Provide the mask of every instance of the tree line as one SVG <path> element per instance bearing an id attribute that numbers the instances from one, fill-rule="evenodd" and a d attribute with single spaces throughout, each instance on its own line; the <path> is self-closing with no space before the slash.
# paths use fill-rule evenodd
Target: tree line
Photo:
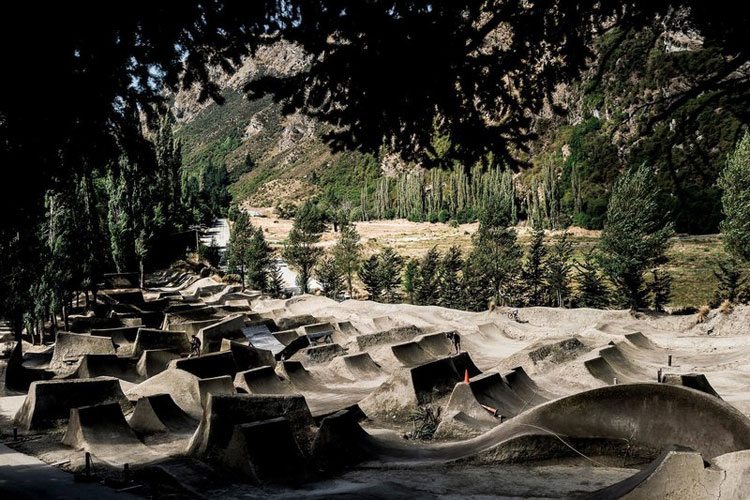
<path id="1" fill-rule="evenodd" d="M 213 219 L 212 208 L 207 197 L 211 195 L 210 182 L 206 178 L 186 176 L 182 168 L 181 143 L 173 135 L 173 119 L 167 113 L 149 128 L 136 112 L 132 112 L 129 127 L 119 135 L 117 160 L 94 169 L 77 170 L 68 176 L 59 178 L 44 194 L 44 215 L 27 231 L 23 240 L 14 238 L 0 242 L 0 253 L 4 258 L 26 262 L 0 278 L 6 286 L 5 305 L 10 311 L 20 311 L 14 320 L 42 342 L 46 333 L 53 335 L 60 328 L 69 329 L 69 312 L 95 309 L 97 294 L 106 272 L 138 272 L 141 286 L 155 252 L 164 250 L 157 247 L 166 235 L 186 230 L 195 224 Z"/>
<path id="2" fill-rule="evenodd" d="M 511 196 L 489 196 L 478 205 L 479 228 L 472 238 L 472 247 L 465 252 L 455 245 L 443 252 L 433 247 L 420 259 L 405 259 L 389 246 L 364 259 L 356 224 L 338 214 L 334 218 L 324 210 L 331 205 L 310 200 L 297 210 L 292 230 L 281 254 L 299 273 L 299 288 L 305 294 L 311 277 L 316 278 L 326 296 L 337 298 L 344 292 L 353 295 L 353 279 L 357 277 L 371 300 L 442 306 L 477 311 L 497 306 L 616 307 L 662 311 L 670 300 L 672 284 L 667 254 L 674 231 L 673 218 L 668 211 L 653 168 L 644 165 L 623 172 L 614 184 L 607 208 L 601 237 L 595 248 L 580 258 L 574 258 L 572 238 L 567 231 L 551 239 L 547 237 L 540 219 L 533 229 L 529 249 L 524 253 L 514 227 L 518 210 Z M 750 159 L 750 134 L 745 134 L 730 157 L 721 177 L 725 218 L 722 228 L 729 259 L 715 264 L 719 285 L 713 302 L 747 300 L 743 267 L 750 258 Z M 328 253 L 317 245 L 332 217 L 340 227 L 338 240 Z"/>

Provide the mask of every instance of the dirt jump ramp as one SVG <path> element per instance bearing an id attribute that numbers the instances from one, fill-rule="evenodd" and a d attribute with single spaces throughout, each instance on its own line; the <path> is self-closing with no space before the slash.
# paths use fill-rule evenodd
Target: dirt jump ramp
<path id="1" fill-rule="evenodd" d="M 135 431 L 142 434 L 150 434 L 162 432 L 169 432 L 181 434 L 188 433 L 192 434 L 198 426 L 198 421 L 192 418 L 177 405 L 169 394 L 156 394 L 138 399 L 134 411 L 129 420 L 130 427 Z"/>
<path id="2" fill-rule="evenodd" d="M 225 318 L 220 321 L 208 326 L 201 328 L 197 335 L 201 342 L 201 353 L 207 353 L 220 351 L 222 339 L 244 339 L 245 337 L 242 330 L 245 326 L 245 315 L 240 313 Z"/>
<path id="3" fill-rule="evenodd" d="M 300 350 L 290 358 L 294 360 L 304 361 L 308 364 L 321 364 L 329 362 L 335 358 L 346 354 L 346 350 L 338 344 L 333 343 L 331 344 L 313 345 Z"/>
<path id="4" fill-rule="evenodd" d="M 236 364 L 239 370 L 245 370 L 265 366 L 274 366 L 276 362 L 273 354 L 270 350 L 260 349 L 248 344 L 247 342 L 237 341 L 226 339 L 222 339 L 221 351 L 228 351 L 232 353 Z"/>
<path id="5" fill-rule="evenodd" d="M 256 484 L 271 483 L 296 484 L 312 477 L 309 458 L 302 451 L 297 441 L 291 424 L 288 418 L 281 416 L 279 417 L 235 425 L 225 454 L 213 458 L 229 469 L 238 472 L 244 479 Z"/>
<path id="6" fill-rule="evenodd" d="M 102 378 L 75 380 L 54 380 L 33 382 L 30 387 L 29 392 L 21 407 L 15 417 L 15 422 L 22 430 L 32 431 L 50 428 L 63 424 L 69 418 L 71 408 L 107 403 L 117 403 L 125 407 L 130 406 L 123 393 L 118 379 L 107 377 Z"/>
<path id="7" fill-rule="evenodd" d="M 661 382 L 674 385 L 680 385 L 704 392 L 713 396 L 721 399 L 720 395 L 715 390 L 704 374 L 695 373 L 683 374 L 677 374 L 667 373 L 662 376 Z"/>
<path id="8" fill-rule="evenodd" d="M 181 354 L 190 352 L 190 343 L 187 334 L 183 331 L 172 331 L 140 328 L 137 333 L 133 348 L 133 357 L 139 357 L 145 350 L 168 349 Z"/>
<path id="9" fill-rule="evenodd" d="M 464 439 L 476 436 L 488 430 L 501 423 L 501 419 L 495 416 L 476 399 L 469 384 L 460 382 L 455 385 L 434 436 L 436 440 L 447 439 Z"/>
<path id="10" fill-rule="evenodd" d="M 11 353 L 5 368 L 5 372 L 4 383 L 6 388 L 12 391 L 18 391 L 27 392 L 31 384 L 36 381 L 48 380 L 54 377 L 55 373 L 41 368 L 35 368 L 24 366 L 22 346 L 22 342 L 17 342 Z"/>
<path id="11" fill-rule="evenodd" d="M 295 439 L 303 453 L 309 453 L 316 428 L 311 414 L 303 396 L 299 395 L 255 395 L 240 394 L 236 395 L 212 395 L 209 399 L 198 428 L 190 441 L 187 453 L 202 460 L 223 462 L 227 454 L 227 448 L 232 440 L 235 426 L 277 418 L 283 415 L 288 421 Z"/>
<path id="12" fill-rule="evenodd" d="M 234 377 L 239 370 L 232 351 L 222 351 L 189 358 L 177 359 L 170 362 L 169 367 L 170 368 L 183 370 L 192 374 L 199 378 L 210 378 L 227 375 Z"/>
<path id="13" fill-rule="evenodd" d="M 298 394 L 299 392 L 289 381 L 279 376 L 272 367 L 266 366 L 237 373 L 234 382 L 235 387 L 245 391 L 250 394 L 268 394 L 287 395 Z"/>
<path id="14" fill-rule="evenodd" d="M 80 334 L 64 332 L 58 332 L 52 357 L 50 364 L 50 369 L 60 369 L 78 362 L 85 354 L 108 354 L 115 355 L 116 351 L 111 337 L 100 337 L 87 334 Z"/>
<path id="15" fill-rule="evenodd" d="M 89 451 L 98 461 L 102 461 L 111 466 L 120 466 L 126 463 L 131 464 L 151 461 L 159 457 L 139 440 L 127 422 L 119 405 L 115 403 L 105 403 L 96 405 L 86 406 L 71 409 L 67 429 L 61 443 L 78 450 Z"/>
<path id="16" fill-rule="evenodd" d="M 470 377 L 480 374 L 466 352 L 456 356 L 447 357 L 409 368 L 404 367 L 395 369 L 383 383 L 369 395 L 360 402 L 361 409 L 370 417 L 375 417 L 404 420 L 417 406 L 438 402 L 449 396 L 456 384 L 464 379 L 467 369 Z"/>
<path id="17" fill-rule="evenodd" d="M 479 403 L 497 410 L 498 414 L 506 418 L 511 418 L 536 405 L 520 396 L 513 390 L 505 379 L 497 372 L 488 372 L 471 378 L 470 383 L 470 387 L 474 396 Z"/>

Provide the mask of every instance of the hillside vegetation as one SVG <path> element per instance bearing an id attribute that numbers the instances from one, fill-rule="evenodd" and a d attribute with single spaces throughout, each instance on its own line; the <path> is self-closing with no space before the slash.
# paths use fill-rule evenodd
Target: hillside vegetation
<path id="1" fill-rule="evenodd" d="M 706 93 L 689 84 L 700 79 L 732 79 L 737 69 L 714 48 L 704 47 L 700 38 L 660 24 L 637 31 L 614 28 L 599 37 L 595 45 L 596 59 L 591 61 L 589 70 L 573 85 L 560 85 L 554 104 L 560 113 L 548 110 L 535 117 L 528 153 L 518 151 L 516 164 L 497 163 L 491 157 L 479 165 L 465 165 L 447 159 L 443 168 L 426 170 L 382 149 L 377 155 L 355 151 L 332 152 L 323 137 L 330 127 L 300 114 L 283 115 L 281 105 L 268 98 L 246 99 L 241 90 L 243 81 L 267 74 L 285 74 L 305 63 L 302 53 L 287 44 L 248 61 L 237 74 L 224 80 L 224 104 L 199 105 L 186 96 L 177 96 L 178 135 L 183 140 L 184 164 L 190 175 L 198 176 L 207 169 L 227 168 L 229 191 L 235 203 L 269 207 L 285 201 L 296 203 L 318 193 L 345 205 L 354 220 L 401 217 L 416 221 L 472 221 L 490 195 L 512 196 L 518 218 L 555 229 L 570 224 L 591 229 L 601 229 L 612 183 L 623 169 L 647 163 L 657 169 L 660 183 L 669 196 L 663 201 L 675 220 L 676 231 L 694 234 L 716 233 L 721 219 L 720 192 L 715 183 L 730 149 L 739 137 L 745 113 L 740 86 L 717 87 Z M 511 186 L 505 181 L 486 183 L 482 175 L 514 171 Z M 436 155 L 449 149 L 448 139 L 436 132 L 434 142 Z"/>

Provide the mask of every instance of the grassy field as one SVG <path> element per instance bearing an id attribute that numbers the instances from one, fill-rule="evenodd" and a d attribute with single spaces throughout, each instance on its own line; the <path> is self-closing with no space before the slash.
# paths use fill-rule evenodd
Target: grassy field
<path id="1" fill-rule="evenodd" d="M 673 293 L 670 305 L 674 307 L 699 306 L 708 302 L 716 289 L 716 279 L 713 273 L 717 261 L 726 257 L 719 234 L 699 236 L 676 236 L 670 249 L 668 269 L 673 278 Z M 358 222 L 357 229 L 361 236 L 365 256 L 376 252 L 385 246 L 390 246 L 406 257 L 420 257 L 434 246 L 442 251 L 455 244 L 466 250 L 470 247 L 472 234 L 477 230 L 477 224 L 465 224 L 454 228 L 447 224 L 410 222 L 402 219 Z M 291 228 L 292 221 L 277 218 L 270 208 L 246 207 L 251 211 L 263 214 L 263 217 L 253 217 L 251 222 L 263 228 L 270 243 L 276 246 L 281 245 Z M 574 259 L 579 260 L 596 246 L 600 232 L 571 228 L 570 233 L 574 248 Z M 526 248 L 530 241 L 530 230 L 521 226 L 518 230 L 520 244 Z M 330 230 L 323 236 L 323 246 L 329 247 L 335 243 L 336 235 Z M 547 238 L 548 243 L 555 238 L 559 233 L 550 233 Z"/>

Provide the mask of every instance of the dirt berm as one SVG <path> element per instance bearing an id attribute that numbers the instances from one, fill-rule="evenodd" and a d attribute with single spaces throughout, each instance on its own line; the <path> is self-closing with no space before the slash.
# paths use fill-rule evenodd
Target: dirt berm
<path id="1" fill-rule="evenodd" d="M 129 421 L 130 426 L 137 432 L 145 434 L 160 432 L 187 433 L 193 433 L 198 425 L 198 421 L 187 414 L 176 404 L 169 394 L 155 394 L 139 399 L 136 403 L 134 411 Z"/>
<path id="2" fill-rule="evenodd" d="M 707 459 L 720 455 L 750 448 L 750 420 L 726 402 L 699 391 L 669 384 L 641 383 L 598 388 L 555 400 L 536 407 L 475 438 L 455 443 L 420 447 L 408 446 L 402 443 L 360 434 L 339 437 L 358 441 L 361 452 L 383 461 L 447 461 L 470 458 L 480 462 L 498 462 L 508 458 L 507 450 L 515 439 L 527 436 L 557 436 L 586 439 L 595 438 L 624 443 L 634 450 L 640 449 L 655 456 L 658 451 L 675 444 L 695 449 Z"/>

